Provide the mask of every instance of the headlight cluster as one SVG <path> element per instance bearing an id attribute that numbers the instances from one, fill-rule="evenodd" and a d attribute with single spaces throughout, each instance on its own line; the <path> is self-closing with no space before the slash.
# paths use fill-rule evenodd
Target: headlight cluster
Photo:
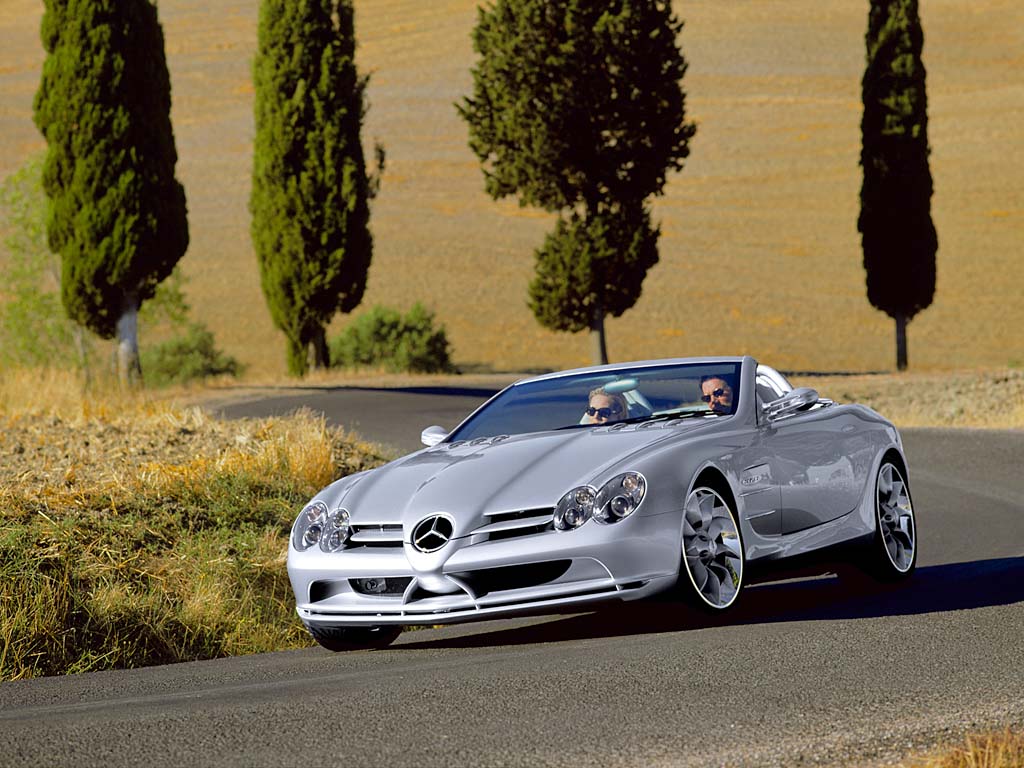
<path id="1" fill-rule="evenodd" d="M 315 501 L 306 506 L 295 521 L 292 533 L 292 542 L 295 549 L 301 552 L 319 543 L 321 551 L 331 553 L 343 548 L 351 533 L 349 513 L 342 508 L 330 513 L 326 504 L 321 501 Z"/>
<path id="2" fill-rule="evenodd" d="M 582 486 L 573 489 L 563 496 L 556 506 L 554 517 L 554 525 L 557 530 L 573 530 L 592 518 L 600 523 L 609 524 L 617 522 L 630 515 L 640 504 L 646 491 L 646 482 L 641 474 L 634 472 L 627 472 L 613 478 L 597 490 L 590 486 Z"/>

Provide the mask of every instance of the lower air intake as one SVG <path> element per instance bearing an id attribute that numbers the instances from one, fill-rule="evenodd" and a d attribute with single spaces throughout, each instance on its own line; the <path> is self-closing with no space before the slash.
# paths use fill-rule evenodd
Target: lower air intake
<path id="1" fill-rule="evenodd" d="M 534 587 L 553 582 L 565 574 L 573 561 L 566 559 L 539 563 L 491 568 L 453 574 L 464 581 L 479 595 L 507 590 Z"/>
<path id="2" fill-rule="evenodd" d="M 354 592 L 365 595 L 374 596 L 401 597 L 411 582 L 411 577 L 391 577 L 387 578 L 361 578 L 348 580 Z"/>

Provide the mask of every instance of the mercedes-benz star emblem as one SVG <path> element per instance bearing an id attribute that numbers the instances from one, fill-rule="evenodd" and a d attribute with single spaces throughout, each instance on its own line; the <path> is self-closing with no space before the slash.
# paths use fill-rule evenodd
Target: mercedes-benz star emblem
<path id="1" fill-rule="evenodd" d="M 422 553 L 430 553 L 438 551 L 446 545 L 454 533 L 454 523 L 450 518 L 444 515 L 438 514 L 424 518 L 413 528 L 411 540 L 413 547 Z"/>

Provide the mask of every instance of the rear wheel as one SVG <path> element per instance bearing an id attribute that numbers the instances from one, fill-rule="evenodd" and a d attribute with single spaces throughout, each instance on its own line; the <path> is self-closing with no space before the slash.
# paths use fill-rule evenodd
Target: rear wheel
<path id="1" fill-rule="evenodd" d="M 735 513 L 723 494 L 709 485 L 702 485 L 694 489 L 688 496 L 684 509 L 682 548 L 682 562 L 678 586 L 691 603 L 702 609 L 715 613 L 728 609 L 735 603 L 743 583 L 744 556 L 741 538 Z"/>
<path id="2" fill-rule="evenodd" d="M 882 581 L 892 582 L 908 577 L 916 567 L 917 554 L 916 541 L 916 524 L 908 484 L 900 469 L 892 462 L 882 461 L 876 480 L 876 531 L 866 555 L 865 567 L 871 575 Z"/>
<path id="3" fill-rule="evenodd" d="M 341 627 L 323 627 L 312 625 L 306 625 L 309 632 L 320 645 L 328 650 L 336 652 L 365 649 L 380 649 L 388 646 L 401 634 L 401 626 Z"/>

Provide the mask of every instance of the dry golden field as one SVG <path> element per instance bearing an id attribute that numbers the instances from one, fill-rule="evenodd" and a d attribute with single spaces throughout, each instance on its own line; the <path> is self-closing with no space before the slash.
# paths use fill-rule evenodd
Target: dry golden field
<path id="1" fill-rule="evenodd" d="M 685 80 L 690 115 L 699 125 L 690 160 L 654 208 L 662 227 L 661 262 L 648 276 L 643 297 L 632 311 L 608 324 L 610 356 L 617 359 L 746 352 L 787 371 L 890 370 L 894 360 L 893 324 L 866 301 L 858 232 L 860 83 L 867 4 L 810 0 L 695 0 L 675 5 L 686 24 L 681 43 L 691 65 Z M 479 370 L 516 370 L 570 366 L 588 362 L 587 339 L 548 332 L 537 326 L 525 304 L 533 251 L 552 224 L 550 216 L 489 199 L 453 103 L 469 92 L 476 0 L 356 0 L 360 66 L 372 73 L 365 141 L 380 140 L 388 150 L 388 166 L 372 220 L 376 248 L 364 307 L 381 302 L 405 309 L 418 299 L 434 309 L 449 329 L 458 365 Z M 940 238 L 936 302 L 909 326 L 911 367 L 920 371 L 1024 366 L 1024 178 L 1024 4 L 1016 0 L 922 0 L 935 195 L 933 213 Z M 210 325 L 227 351 L 247 363 L 253 376 L 276 376 L 284 370 L 283 344 L 265 311 L 249 237 L 247 205 L 253 133 L 251 71 L 259 0 L 160 0 L 173 90 L 179 173 L 188 193 L 192 241 L 182 264 L 196 316 Z M 41 0 L 0 0 L 0 175 L 9 174 L 43 144 L 30 119 L 43 54 L 38 40 Z"/>

